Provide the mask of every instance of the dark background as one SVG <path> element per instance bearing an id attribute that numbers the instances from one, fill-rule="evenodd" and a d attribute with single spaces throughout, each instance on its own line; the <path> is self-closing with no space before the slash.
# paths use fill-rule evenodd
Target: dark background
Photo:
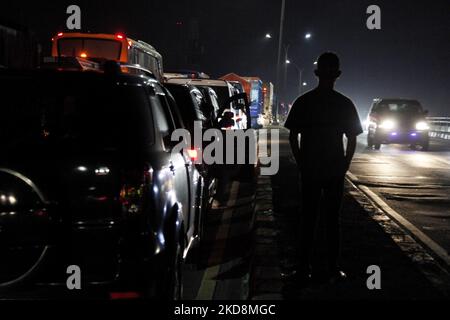
<path id="1" fill-rule="evenodd" d="M 450 116 L 450 4 L 448 0 L 419 1 L 362 1 L 353 0 L 327 1 L 323 0 L 307 1 L 286 0 L 285 43 L 290 43 L 289 58 L 305 70 L 304 79 L 308 84 L 307 89 L 311 89 L 316 81 L 313 75 L 313 63 L 317 56 L 325 50 L 336 51 L 341 57 L 343 74 L 336 88 L 355 100 L 363 118 L 372 99 L 376 97 L 403 97 L 419 99 L 432 115 Z M 0 21 L 7 21 L 21 24 L 33 30 L 49 52 L 51 36 L 65 29 L 67 5 L 76 4 L 82 8 L 82 31 L 115 33 L 122 32 L 131 37 L 143 40 L 151 44 L 163 55 L 165 69 L 184 68 L 196 68 L 217 77 L 233 71 L 244 76 L 258 76 L 267 81 L 275 81 L 277 41 L 281 0 L 248 0 L 242 1 L 226 0 L 104 1 L 36 1 L 32 3 L 19 0 L 1 2 Z M 371 31 L 366 28 L 366 7 L 374 3 L 381 7 L 382 30 Z M 295 99 L 298 74 L 294 67 L 288 66 L 288 101 Z M 312 38 L 306 42 L 303 37 L 306 32 L 311 32 Z M 263 38 L 268 31 L 274 36 L 270 40 Z"/>

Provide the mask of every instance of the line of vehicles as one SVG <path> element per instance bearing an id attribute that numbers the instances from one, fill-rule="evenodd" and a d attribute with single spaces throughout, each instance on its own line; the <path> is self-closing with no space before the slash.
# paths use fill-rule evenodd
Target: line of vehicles
<path id="1" fill-rule="evenodd" d="M 180 152 L 172 152 L 177 142 L 171 140 L 172 133 L 179 128 L 193 132 L 193 121 L 200 121 L 204 129 L 244 130 L 252 126 L 248 100 L 239 84 L 209 77 L 199 72 L 164 73 L 161 55 L 149 44 L 131 39 L 121 34 L 58 33 L 53 39 L 52 55 L 41 68 L 26 70 L 0 69 L 0 90 L 5 98 L 0 119 L 0 138 L 2 142 L 0 166 L 0 296 L 8 296 L 26 288 L 53 287 L 55 291 L 67 292 L 67 267 L 75 265 L 81 269 L 83 293 L 101 292 L 102 296 L 114 299 L 127 298 L 148 298 L 181 299 L 183 286 L 183 265 L 194 249 L 201 245 L 207 221 L 207 213 L 212 204 L 221 175 L 225 172 L 223 166 L 196 163 L 199 151 L 193 146 Z M 246 168 L 254 171 L 254 164 Z"/>

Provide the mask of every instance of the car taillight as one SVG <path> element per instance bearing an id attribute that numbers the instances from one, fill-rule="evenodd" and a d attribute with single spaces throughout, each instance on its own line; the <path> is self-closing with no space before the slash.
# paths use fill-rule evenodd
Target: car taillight
<path id="1" fill-rule="evenodd" d="M 137 292 L 110 292 L 110 299 L 113 300 L 132 299 L 137 299 L 141 297 L 139 293 Z"/>
<path id="2" fill-rule="evenodd" d="M 153 171 L 150 167 L 146 167 L 141 170 L 124 170 L 122 177 L 122 185 L 119 196 L 122 207 L 123 212 L 127 214 L 137 214 L 141 213 L 142 209 L 142 199 L 147 187 L 151 185 L 153 176 Z"/>
<path id="3" fill-rule="evenodd" d="M 192 161 L 197 161 L 198 159 L 198 153 L 199 151 L 197 149 L 193 148 L 191 149 L 187 149 L 188 156 L 189 156 Z"/>

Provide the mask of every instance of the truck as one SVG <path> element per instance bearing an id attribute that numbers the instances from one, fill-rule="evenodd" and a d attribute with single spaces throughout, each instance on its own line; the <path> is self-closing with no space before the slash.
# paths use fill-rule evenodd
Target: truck
<path id="1" fill-rule="evenodd" d="M 251 127 L 256 128 L 261 126 L 258 121 L 263 113 L 264 98 L 263 89 L 263 84 L 262 80 L 258 77 L 243 77 L 238 75 L 234 73 L 230 73 L 223 76 L 220 79 L 232 82 L 237 81 L 241 84 L 250 102 Z"/>

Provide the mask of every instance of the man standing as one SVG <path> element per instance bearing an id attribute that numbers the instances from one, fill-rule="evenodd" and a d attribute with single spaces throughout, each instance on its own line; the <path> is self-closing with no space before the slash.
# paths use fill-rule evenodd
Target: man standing
<path id="1" fill-rule="evenodd" d="M 339 57 L 335 54 L 327 51 L 319 57 L 315 74 L 319 79 L 318 87 L 297 98 L 293 105 L 285 124 L 290 131 L 290 144 L 299 169 L 301 179 L 302 207 L 300 221 L 299 240 L 297 254 L 297 271 L 296 278 L 301 281 L 309 279 L 310 273 L 311 252 L 314 246 L 314 232 L 318 219 L 319 203 L 326 225 L 328 273 L 326 278 L 333 280 L 345 277 L 345 273 L 340 270 L 338 263 L 340 243 L 339 218 L 344 186 L 344 178 L 352 160 L 355 151 L 357 136 L 363 132 L 361 124 L 355 106 L 351 100 L 333 89 L 335 81 L 341 75 Z M 344 152 L 343 134 L 347 139 L 347 144 Z"/>

